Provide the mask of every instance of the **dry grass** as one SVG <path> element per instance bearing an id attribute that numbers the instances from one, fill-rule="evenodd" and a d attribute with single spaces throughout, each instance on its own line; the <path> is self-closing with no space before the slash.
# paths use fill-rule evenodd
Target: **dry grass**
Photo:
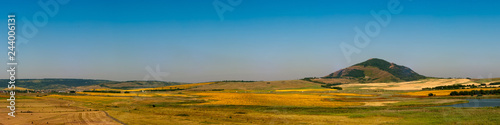
<path id="1" fill-rule="evenodd" d="M 91 103 L 94 102 L 108 102 L 118 100 L 124 100 L 131 99 L 131 97 L 114 97 L 96 96 L 78 96 L 60 95 L 49 95 L 45 97 L 59 99 L 61 99 L 74 100 L 72 101 L 87 102 Z"/>
<path id="2" fill-rule="evenodd" d="M 287 90 L 276 90 L 276 92 L 317 92 L 332 91 L 338 91 L 335 89 L 289 89 Z"/>
<path id="3" fill-rule="evenodd" d="M 414 92 L 400 93 L 402 94 L 414 96 L 428 96 L 429 93 L 432 93 L 436 95 L 437 96 L 447 96 L 453 91 L 463 91 L 480 90 L 494 90 L 499 88 L 473 88 L 471 89 L 461 89 L 445 90 L 437 90 L 421 91 Z"/>
<path id="4" fill-rule="evenodd" d="M 274 110 L 270 111 L 256 111 L 237 108 L 212 107 L 208 108 L 198 107 L 189 108 L 181 107 L 162 107 L 160 108 L 139 108 L 139 110 L 135 110 L 128 112 L 110 111 L 110 115 L 117 116 L 118 119 L 128 124 L 156 124 L 160 125 L 173 124 L 177 125 L 182 124 L 196 125 L 201 124 L 235 124 L 242 125 L 249 124 L 247 125 L 260 124 L 303 124 L 340 124 L 344 125 L 373 124 L 379 124 L 397 121 L 400 118 L 394 117 L 374 116 L 370 116 L 358 118 L 353 118 L 348 116 L 328 115 L 297 114 L 291 113 L 277 113 L 281 111 Z"/>
<path id="5" fill-rule="evenodd" d="M 274 90 L 291 89 L 312 88 L 320 88 L 320 84 L 310 82 L 301 80 L 287 80 L 283 81 L 267 81 L 247 82 L 222 82 L 198 87 L 191 90 L 210 90 L 217 89 L 236 90 Z"/>
<path id="6" fill-rule="evenodd" d="M 120 89 L 112 89 L 95 86 L 93 86 L 93 89 L 87 89 L 89 88 L 88 86 L 85 90 L 105 91 L 122 91 L 135 92 L 146 91 L 157 90 L 174 89 L 187 89 L 200 86 L 212 84 L 215 82 L 207 82 L 205 83 L 199 83 L 187 84 L 181 85 L 165 86 L 153 88 L 148 88 L 132 89 L 128 90 Z M 82 89 L 81 87 L 80 89 Z"/>
<path id="7" fill-rule="evenodd" d="M 15 118 L 6 115 L 1 117 L 0 118 L 0 124 L 4 125 L 35 124 L 99 124 L 114 125 L 118 125 L 120 124 L 109 117 L 102 111 L 91 111 L 85 108 L 74 106 L 72 102 L 64 100 L 54 99 L 48 99 L 36 98 L 34 99 L 22 99 L 16 100 L 16 109 L 17 113 Z M 8 110 L 7 108 L 1 108 L 0 113 L 7 114 Z M 7 101 L 1 101 L 0 105 L 7 105 Z"/>
<path id="8" fill-rule="evenodd" d="M 145 91 L 152 90 L 156 90 L 173 89 L 189 89 L 195 87 L 206 85 L 212 84 L 215 82 L 208 82 L 204 83 L 199 83 L 187 84 L 181 85 L 167 86 L 152 88 L 141 89 L 125 90 L 126 91 L 140 91 L 144 90 Z"/>
<path id="9" fill-rule="evenodd" d="M 93 89 L 91 90 L 100 91 L 125 91 L 127 90 L 117 89 L 103 88 L 99 88 L 101 89 Z"/>
<path id="10" fill-rule="evenodd" d="M 387 104 L 396 103 L 401 101 L 377 101 L 375 102 L 365 102 L 364 106 L 385 106 Z"/>
<path id="11" fill-rule="evenodd" d="M 422 90 L 422 88 L 441 86 L 447 85 L 462 84 L 466 84 L 466 83 L 470 84 L 474 84 L 473 82 L 468 79 L 424 79 L 422 80 L 405 82 L 401 82 L 397 83 L 396 82 L 388 83 L 374 83 L 354 84 L 344 84 L 340 86 L 343 87 L 362 87 L 359 89 L 374 89 L 395 90 Z M 478 84 L 476 83 L 476 85 L 480 85 Z"/>
<path id="12" fill-rule="evenodd" d="M 358 96 L 371 97 L 378 96 L 376 95 L 371 95 L 363 94 L 349 93 L 319 93 L 319 95 L 325 95 L 340 96 Z"/>
<path id="13" fill-rule="evenodd" d="M 89 92 L 77 92 L 77 94 L 84 94 L 94 96 L 108 96 L 125 97 L 157 97 L 164 96 L 162 97 L 168 96 L 185 97 L 189 96 L 188 95 L 178 94 L 158 93 L 107 93 Z"/>
<path id="14" fill-rule="evenodd" d="M 88 86 L 80 86 L 72 88 L 75 90 L 105 90 L 110 88 L 99 86 L 101 85 L 90 85 Z"/>
<path id="15" fill-rule="evenodd" d="M 271 106 L 313 106 L 330 107 L 347 106 L 351 106 L 362 105 L 362 103 L 356 102 L 340 102 L 328 101 L 327 98 L 334 98 L 330 96 L 324 96 L 313 94 L 308 95 L 304 94 L 264 94 L 242 93 L 196 93 L 196 95 L 205 96 L 207 97 L 201 97 L 209 101 L 201 105 L 248 105 Z"/>
<path id="16" fill-rule="evenodd" d="M 16 90 L 28 90 L 33 91 L 33 89 L 29 89 L 21 87 L 16 86 L 15 89 Z M 5 90 L 10 90 L 12 89 L 6 88 L 2 89 Z"/>

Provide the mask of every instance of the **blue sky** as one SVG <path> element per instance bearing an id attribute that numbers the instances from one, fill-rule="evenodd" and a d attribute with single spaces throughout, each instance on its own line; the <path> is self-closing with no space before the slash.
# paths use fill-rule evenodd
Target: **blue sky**
<path id="1" fill-rule="evenodd" d="M 59 9 L 53 17 L 49 16 L 46 25 L 36 27 L 39 31 L 31 38 L 27 38 L 23 33 L 24 17 L 29 22 L 34 22 L 33 15 L 39 12 L 46 13 L 36 0 L 8 1 L 0 6 L 0 11 L 5 16 L 10 13 L 16 13 L 18 38 L 25 37 L 28 41 L 24 43 L 18 43 L 18 78 L 79 78 L 121 80 L 143 80 L 145 76 L 150 75 L 146 68 L 159 66 L 160 71 L 169 74 L 160 78 L 165 81 L 196 82 L 220 80 L 278 80 L 297 79 L 310 76 L 323 76 L 340 69 L 371 58 L 381 58 L 398 64 L 407 66 L 419 73 L 427 76 L 450 77 L 473 77 L 477 78 L 500 77 L 500 48 L 500 2 L 492 0 L 475 1 L 471 0 L 400 0 L 401 13 L 391 15 L 391 20 L 386 27 L 381 27 L 378 35 L 371 38 L 371 42 L 358 53 L 350 55 L 351 61 L 346 59 L 340 47 L 342 42 L 352 45 L 355 36 L 354 27 L 364 27 L 368 22 L 376 20 L 369 12 L 386 10 L 390 0 L 353 0 L 346 1 L 324 0 L 297 0 L 287 1 L 243 0 L 240 4 L 232 6 L 225 0 L 219 0 L 235 9 L 223 13 L 222 21 L 213 5 L 214 0 L 144 1 L 135 0 L 109 1 L 87 0 L 72 0 L 63 5 L 58 3 Z M 7 54 L 0 54 L 0 58 L 7 62 Z M 2 73 L 1 78 L 8 78 L 8 73 Z M 5 29 L 0 37 L 7 38 Z M 7 48 L 7 44 L 2 44 L 0 47 Z M 6 17 L 0 20 L 6 23 Z M 5 70 L 7 65 L 1 65 Z"/>

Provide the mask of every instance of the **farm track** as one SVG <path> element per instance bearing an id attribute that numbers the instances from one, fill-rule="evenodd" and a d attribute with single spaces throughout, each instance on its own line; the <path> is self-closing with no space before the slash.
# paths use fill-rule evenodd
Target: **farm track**
<path id="1" fill-rule="evenodd" d="M 66 100 L 43 99 L 23 99 L 17 103 L 22 105 L 20 105 L 17 113 L 15 118 L 9 117 L 0 117 L 0 125 L 32 124 L 55 124 L 78 125 L 119 125 L 123 123 L 114 118 L 110 116 L 104 111 L 88 111 L 84 110 L 85 108 L 73 106 L 74 102 L 64 101 Z M 5 109 L 0 109 L 0 113 L 5 113 L 9 112 Z M 0 103 L 0 104 L 4 105 L 4 103 Z"/>

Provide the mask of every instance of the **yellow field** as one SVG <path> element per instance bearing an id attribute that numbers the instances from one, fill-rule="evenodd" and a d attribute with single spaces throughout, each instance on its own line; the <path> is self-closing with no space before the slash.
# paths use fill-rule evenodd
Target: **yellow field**
<path id="1" fill-rule="evenodd" d="M 212 84 L 215 82 L 207 82 L 205 83 L 199 83 L 189 84 L 181 85 L 167 86 L 152 88 L 147 88 L 133 89 L 129 90 L 119 89 L 111 89 L 107 88 L 101 89 L 93 89 L 91 90 L 100 91 L 121 91 L 136 92 L 152 90 L 156 90 L 173 89 L 188 89 L 197 86 Z"/>
<path id="2" fill-rule="evenodd" d="M 336 89 L 289 89 L 287 90 L 276 90 L 276 92 L 313 92 L 328 91 L 336 91 Z"/>
<path id="3" fill-rule="evenodd" d="M 400 82 L 380 83 L 371 83 L 367 84 L 363 83 L 345 84 L 339 86 L 344 88 L 355 87 L 360 87 L 360 89 L 370 89 L 377 90 L 375 89 L 394 90 L 422 90 L 422 88 L 430 88 L 438 86 L 449 85 L 459 84 L 470 85 L 468 84 L 480 85 L 477 83 L 475 83 L 468 79 L 425 79 L 421 80 L 412 81 L 404 82 Z"/>
<path id="4" fill-rule="evenodd" d="M 130 97 L 110 97 L 92 96 L 75 96 L 57 95 L 49 95 L 45 97 L 52 98 L 62 98 L 76 101 L 85 102 L 98 102 L 105 101 L 120 100 L 124 100 L 132 98 Z"/>
<path id="5" fill-rule="evenodd" d="M 77 94 L 83 94 L 95 96 L 110 96 L 127 97 L 147 97 L 164 96 L 172 96 L 187 97 L 187 95 L 178 94 L 174 94 L 158 93 L 107 93 L 89 92 L 77 92 Z"/>
<path id="6" fill-rule="evenodd" d="M 498 88 L 473 88 L 471 89 L 462 89 L 446 90 L 436 90 L 422 91 L 414 92 L 400 93 L 402 94 L 414 96 L 428 96 L 429 93 L 432 93 L 436 95 L 437 96 L 447 96 L 453 91 L 458 91 L 456 92 L 463 91 L 480 90 L 489 90 L 500 89 Z"/>
<path id="7" fill-rule="evenodd" d="M 16 85 L 15 90 L 28 90 L 33 91 L 33 89 L 29 89 L 21 87 L 17 87 Z M 8 88 L 4 88 L 6 89 L 2 89 L 5 90 L 12 90 Z"/>
<path id="8" fill-rule="evenodd" d="M 244 82 L 218 82 L 213 84 L 200 86 L 190 89 L 193 90 L 200 90 L 209 91 L 214 89 L 235 90 L 257 90 L 255 91 L 264 90 L 282 90 L 291 89 L 312 88 L 320 88 L 321 85 L 317 83 L 310 82 L 302 80 L 282 80 L 280 81 L 266 81 Z"/>
<path id="9" fill-rule="evenodd" d="M 70 101 L 58 99 L 50 98 L 39 98 L 25 99 L 21 98 L 16 100 L 16 117 L 8 117 L 6 112 L 11 111 L 6 108 L 1 108 L 0 113 L 7 115 L 0 117 L 0 125 L 29 125 L 33 124 L 38 125 L 42 125 L 50 124 L 48 125 L 58 124 L 81 125 L 93 124 L 110 125 L 121 125 L 111 118 L 103 111 L 89 110 L 90 108 L 81 107 L 75 106 L 76 103 Z M 6 101 L 1 101 L 0 105 L 8 105 Z M 29 113 L 25 112 L 29 111 Z"/>
<path id="10" fill-rule="evenodd" d="M 108 88 L 104 89 L 94 89 L 92 90 L 99 91 L 124 91 L 126 90 L 118 89 L 111 89 Z"/>
<path id="11" fill-rule="evenodd" d="M 201 98 L 209 101 L 201 105 L 249 105 L 272 106 L 314 106 L 329 107 L 348 106 L 352 106 L 361 105 L 364 103 L 356 102 L 342 102 L 328 101 L 327 97 L 328 98 L 336 98 L 332 97 L 317 95 L 295 94 L 264 94 L 242 93 L 197 93 L 194 95 L 207 96 Z"/>
<path id="12" fill-rule="evenodd" d="M 325 95 L 340 96 L 359 96 L 372 97 L 377 95 L 369 95 L 363 94 L 349 93 L 319 93 L 319 95 Z"/>
<path id="13" fill-rule="evenodd" d="M 124 90 L 125 91 L 140 91 L 145 90 L 143 91 L 154 90 L 173 89 L 187 89 L 197 86 L 212 84 L 215 82 L 207 82 L 205 83 L 196 83 L 190 84 L 180 85 L 168 86 L 160 87 L 152 88 L 140 89 Z"/>

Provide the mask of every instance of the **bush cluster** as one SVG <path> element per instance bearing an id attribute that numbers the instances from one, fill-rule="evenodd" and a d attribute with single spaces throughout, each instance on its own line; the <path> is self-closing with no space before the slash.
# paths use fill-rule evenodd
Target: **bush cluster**
<path id="1" fill-rule="evenodd" d="M 422 88 L 422 90 L 443 90 L 458 89 L 465 89 L 466 87 L 473 88 L 478 88 L 478 86 L 472 85 L 464 85 L 456 84 L 454 85 L 438 86 L 437 87 L 427 88 Z"/>
<path id="2" fill-rule="evenodd" d="M 497 89 L 493 90 L 481 90 L 477 91 L 479 90 L 463 91 L 452 91 L 450 94 L 450 96 L 454 96 L 467 95 L 472 95 L 470 96 L 477 95 L 499 95 L 500 93 L 500 89 Z"/>

